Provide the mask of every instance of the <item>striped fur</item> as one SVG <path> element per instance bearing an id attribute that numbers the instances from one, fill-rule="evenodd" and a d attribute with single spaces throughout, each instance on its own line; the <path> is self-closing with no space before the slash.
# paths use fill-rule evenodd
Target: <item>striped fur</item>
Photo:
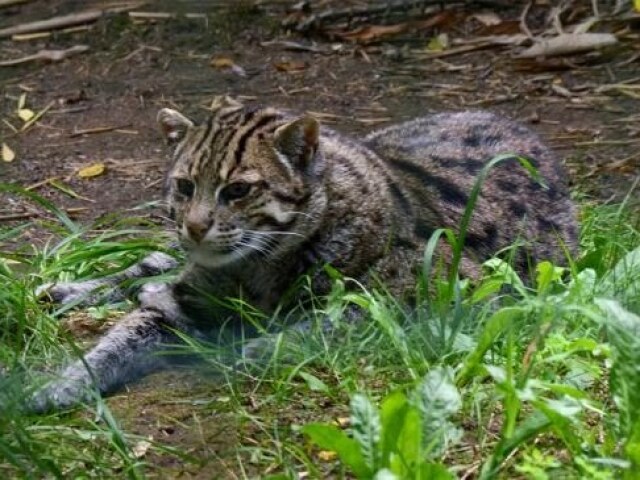
<path id="1" fill-rule="evenodd" d="M 89 387 L 93 385 L 103 393 L 113 391 L 126 382 L 166 366 L 168 357 L 153 356 L 164 345 L 180 342 L 176 330 L 198 338 L 217 338 L 223 324 L 237 325 L 242 319 L 213 298 L 239 297 L 265 312 L 272 312 L 302 273 L 311 272 L 311 287 L 317 295 L 327 294 L 332 286 L 323 269 L 313 268 L 328 263 L 366 286 L 375 278 L 381 280 L 389 291 L 400 296 L 413 292 L 427 241 L 435 230 L 444 226 L 456 230 L 479 170 L 495 155 L 508 152 L 531 158 L 549 186 L 543 189 L 512 161 L 493 170 L 483 187 L 468 232 L 461 267 L 463 275 L 478 277 L 480 262 L 493 253 L 519 241 L 526 243 L 525 254 L 515 257 L 517 269 L 524 270 L 527 262 L 550 259 L 562 262 L 565 251 L 575 250 L 577 228 L 561 165 L 534 133 L 514 122 L 486 112 L 443 113 L 376 131 L 358 142 L 320 126 L 316 120 L 266 108 L 251 109 L 229 100 L 220 100 L 208 121 L 198 126 L 175 110 L 162 109 L 158 121 L 173 151 L 166 184 L 166 198 L 189 258 L 175 283 L 149 286 L 139 295 L 140 306 L 112 328 L 84 358 L 66 367 L 58 381 L 37 392 L 28 408 L 39 411 L 70 406 L 91 396 Z M 65 304 L 100 286 L 148 272 L 161 272 L 173 265 L 170 259 L 157 255 L 118 276 L 101 280 L 54 286 L 49 292 L 53 298 Z M 440 252 L 448 262 L 451 252 L 443 245 Z"/>
<path id="2" fill-rule="evenodd" d="M 478 173 L 485 163 L 500 153 L 512 153 L 532 159 L 549 187 L 545 190 L 513 162 L 497 167 L 486 180 L 467 235 L 462 273 L 473 277 L 479 274 L 479 263 L 494 253 L 518 241 L 529 243 L 517 258 L 521 271 L 527 262 L 550 259 L 561 262 L 566 251 L 575 249 L 577 231 L 573 207 L 559 162 L 534 133 L 519 124 L 487 112 L 444 113 L 379 130 L 358 142 L 324 127 L 319 135 L 317 121 L 268 108 L 246 108 L 236 103 L 226 107 L 223 102 L 205 123 L 196 127 L 175 111 L 163 110 L 160 121 L 167 128 L 166 118 L 184 119 L 168 176 L 168 202 L 175 215 L 183 243 L 194 264 L 213 269 L 224 267 L 236 272 L 251 264 L 265 270 L 264 275 L 248 282 L 288 284 L 301 272 L 300 260 L 320 251 L 319 260 L 332 263 L 346 274 L 365 281 L 372 270 L 399 295 L 412 288 L 426 241 L 438 227 L 457 228 Z M 240 181 L 251 185 L 248 195 L 227 202 L 225 190 Z M 187 177 L 196 187 L 192 198 L 187 198 L 177 190 L 178 180 Z M 192 234 L 203 229 L 189 228 L 195 224 L 208 228 L 201 240 Z M 269 268 L 279 263 L 277 271 Z"/>

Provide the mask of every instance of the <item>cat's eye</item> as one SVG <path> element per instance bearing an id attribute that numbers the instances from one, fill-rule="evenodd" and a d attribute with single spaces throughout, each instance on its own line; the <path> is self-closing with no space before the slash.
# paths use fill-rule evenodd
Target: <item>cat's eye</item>
<path id="1" fill-rule="evenodd" d="M 176 180 L 176 186 L 179 193 L 184 196 L 190 198 L 193 196 L 195 189 L 195 185 L 191 180 L 184 178 L 180 178 Z"/>
<path id="2" fill-rule="evenodd" d="M 226 201 L 228 201 L 240 199 L 248 195 L 251 190 L 251 184 L 246 182 L 236 182 L 228 185 L 220 192 L 220 197 Z"/>

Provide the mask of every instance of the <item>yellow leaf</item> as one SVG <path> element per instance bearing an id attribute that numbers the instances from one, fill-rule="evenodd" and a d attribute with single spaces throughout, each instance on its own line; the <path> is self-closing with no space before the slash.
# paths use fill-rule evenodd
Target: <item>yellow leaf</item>
<path id="1" fill-rule="evenodd" d="M 444 33 L 432 38 L 429 42 L 427 46 L 427 50 L 431 51 L 435 51 L 437 52 L 446 50 L 449 46 L 449 37 Z"/>
<path id="2" fill-rule="evenodd" d="M 337 458 L 337 453 L 332 451 L 327 451 L 323 450 L 319 452 L 318 453 L 318 458 L 321 460 L 326 462 L 334 460 Z"/>
<path id="3" fill-rule="evenodd" d="M 634 7 L 637 12 L 640 12 L 640 0 L 634 0 L 633 5 L 634 3 Z"/>
<path id="4" fill-rule="evenodd" d="M 335 421 L 336 425 L 340 427 L 341 428 L 345 428 L 349 426 L 350 424 L 350 417 L 337 417 Z"/>
<path id="5" fill-rule="evenodd" d="M 132 451 L 133 454 L 135 458 L 139 459 L 145 456 L 147 452 L 152 445 L 151 442 L 144 440 L 138 442 L 133 446 Z"/>
<path id="6" fill-rule="evenodd" d="M 13 150 L 5 143 L 2 143 L 2 149 L 1 153 L 2 159 L 5 162 L 12 162 L 15 158 L 15 154 Z"/>
<path id="7" fill-rule="evenodd" d="M 210 64 L 212 67 L 220 69 L 231 68 L 236 64 L 230 58 L 224 57 L 217 57 L 212 59 L 211 58 Z"/>
<path id="8" fill-rule="evenodd" d="M 32 119 L 35 115 L 35 113 L 31 110 L 26 108 L 22 108 L 18 110 L 18 114 L 19 118 L 25 122 L 27 122 Z"/>
<path id="9" fill-rule="evenodd" d="M 104 163 L 97 163 L 83 168 L 78 171 L 78 176 L 82 178 L 89 178 L 98 176 L 104 173 L 106 169 Z"/>

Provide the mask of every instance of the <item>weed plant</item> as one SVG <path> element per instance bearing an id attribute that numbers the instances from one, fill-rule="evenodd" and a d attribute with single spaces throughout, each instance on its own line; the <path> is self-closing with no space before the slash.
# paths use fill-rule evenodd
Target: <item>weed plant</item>
<path id="1" fill-rule="evenodd" d="M 200 355 L 206 373 L 218 375 L 230 411 L 238 420 L 239 429 L 252 432 L 250 441 L 240 441 L 234 457 L 223 459 L 237 477 L 310 478 L 537 478 L 640 479 L 640 229 L 640 215 L 629 206 L 630 198 L 620 206 L 582 204 L 581 257 L 568 259 L 566 268 L 544 262 L 532 266 L 531 278 L 520 278 L 507 261 L 494 258 L 485 263 L 485 276 L 474 284 L 458 277 L 456 268 L 468 216 L 458 237 L 449 231 L 438 231 L 427 247 L 423 276 L 416 289 L 421 301 L 411 308 L 386 294 L 383 286 L 367 289 L 334 272 L 334 289 L 327 299 L 315 299 L 313 307 L 301 313 L 312 321 L 310 330 L 268 334 L 274 351 L 257 363 L 229 363 L 219 347 L 187 339 L 183 353 Z M 0 229 L 0 407 L 0 475 L 4 478 L 141 478 L 163 473 L 160 466 L 137 453 L 136 446 L 149 440 L 130 433 L 100 397 L 79 410 L 32 417 L 20 408 L 43 376 L 86 348 L 64 330 L 60 320 L 69 310 L 47 308 L 34 295 L 37 286 L 47 282 L 100 276 L 123 268 L 167 242 L 162 232 L 141 219 L 100 221 L 85 230 L 44 199 L 12 187 L 4 187 L 19 195 L 26 195 L 55 219 L 38 225 L 39 231 L 51 233 L 52 239 L 38 247 L 19 245 L 27 224 Z M 190 456 L 190 444 L 174 449 L 152 440 L 149 447 L 157 459 L 171 457 L 177 462 L 203 462 Z M 453 268 L 444 272 L 439 266 L 435 245 L 440 241 L 449 241 L 456 253 Z M 269 333 L 279 318 L 267 319 L 237 301 L 245 319 Z M 366 321 L 354 325 L 340 320 L 354 304 L 366 312 Z M 127 303 L 88 310 L 97 319 L 131 308 Z M 335 324 L 331 334 L 323 325 L 328 319 Z M 217 415 L 214 401 L 205 413 Z"/>

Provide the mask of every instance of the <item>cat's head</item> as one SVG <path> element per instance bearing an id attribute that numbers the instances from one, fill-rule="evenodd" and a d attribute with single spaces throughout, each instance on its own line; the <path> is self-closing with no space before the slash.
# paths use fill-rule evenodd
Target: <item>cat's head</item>
<path id="1" fill-rule="evenodd" d="M 272 259 L 296 247 L 314 233 L 326 206 L 323 182 L 324 162 L 319 146 L 319 122 L 310 116 L 291 118 L 272 108 L 248 108 L 225 96 L 215 101 L 209 119 L 199 125 L 175 110 L 164 108 L 158 113 L 158 122 L 165 137 L 172 149 L 172 159 L 166 182 L 166 200 L 184 246 L 196 263 L 213 268 L 226 265 L 243 265 L 243 260 Z"/>

